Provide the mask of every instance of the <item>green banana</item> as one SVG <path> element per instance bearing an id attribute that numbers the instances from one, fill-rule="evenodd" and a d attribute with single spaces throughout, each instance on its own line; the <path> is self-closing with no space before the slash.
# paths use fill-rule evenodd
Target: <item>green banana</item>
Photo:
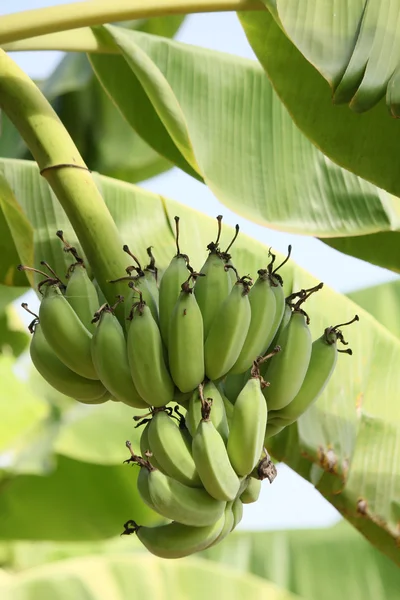
<path id="1" fill-rule="evenodd" d="M 229 272 L 225 268 L 225 262 L 219 251 L 218 246 L 221 230 L 221 225 L 222 215 L 217 216 L 218 224 L 218 233 L 217 240 L 208 245 L 209 254 L 199 273 L 204 276 L 198 278 L 194 287 L 194 292 L 203 317 L 204 335 L 205 340 L 215 316 L 223 302 L 230 293 L 232 286 L 231 278 Z"/>
<path id="2" fill-rule="evenodd" d="M 280 420 L 268 419 L 268 420 L 265 437 L 265 442 L 270 438 L 280 433 L 286 426 L 285 422 Z"/>
<path id="3" fill-rule="evenodd" d="M 232 511 L 234 519 L 234 522 L 231 530 L 232 532 L 241 521 L 243 516 L 243 504 L 240 499 L 241 498 L 236 498 L 232 505 Z"/>
<path id="4" fill-rule="evenodd" d="M 234 411 L 230 426 L 230 432 L 227 446 L 227 450 L 230 461 L 234 469 L 239 476 L 245 476 L 249 474 L 257 463 L 262 452 L 267 421 L 267 406 L 261 390 L 261 383 L 259 378 L 255 373 L 248 381 L 239 395 L 234 406 Z"/>
<path id="5" fill-rule="evenodd" d="M 324 390 L 330 379 L 334 371 L 336 365 L 338 352 L 337 345 L 338 340 L 345 344 L 342 333 L 339 328 L 350 324 L 359 320 L 357 314 L 352 321 L 346 323 L 326 328 L 322 336 L 312 343 L 311 357 L 305 377 L 298 393 L 288 405 L 279 410 L 274 410 L 269 413 L 269 419 L 271 419 L 273 425 L 289 425 L 296 421 L 317 399 Z M 345 353 L 351 354 L 351 350 L 344 350 Z"/>
<path id="6" fill-rule="evenodd" d="M 138 476 L 137 481 L 137 488 L 140 496 L 143 501 L 148 507 L 157 512 L 156 508 L 152 501 L 149 490 L 148 471 L 146 468 L 141 466 Z"/>
<path id="7" fill-rule="evenodd" d="M 247 335 L 239 355 L 235 363 L 229 371 L 230 374 L 236 374 L 243 373 L 251 367 L 254 360 L 268 348 L 271 335 L 271 331 L 275 324 L 276 304 L 276 295 L 271 284 L 270 277 L 267 269 L 261 269 L 258 271 L 259 277 L 249 293 L 249 301 L 251 309 L 251 320 Z"/>
<path id="8" fill-rule="evenodd" d="M 65 365 L 78 374 L 89 379 L 98 380 L 99 378 L 92 361 L 91 352 L 91 334 L 86 328 L 62 293 L 57 285 L 47 285 L 39 310 L 39 317 L 44 336 L 54 352 Z"/>
<path id="9" fill-rule="evenodd" d="M 234 526 L 235 518 L 232 509 L 233 501 L 226 503 L 224 514 L 225 519 L 224 524 L 218 536 L 212 543 L 209 547 L 216 545 L 224 540 L 229 534 L 232 530 Z"/>
<path id="10" fill-rule="evenodd" d="M 170 323 L 171 317 L 180 293 L 182 284 L 188 279 L 188 259 L 187 255 L 181 254 L 179 246 L 179 218 L 175 216 L 176 230 L 176 243 L 177 253 L 172 259 L 169 265 L 161 278 L 159 290 L 159 320 L 161 335 L 164 343 L 168 348 L 168 338 L 170 327 Z"/>
<path id="11" fill-rule="evenodd" d="M 292 402 L 302 386 L 310 361 L 312 345 L 311 335 L 305 314 L 300 310 L 294 310 L 287 326 L 282 329 L 277 341 L 281 351 L 269 361 L 263 377 L 271 384 L 263 389 L 263 393 L 268 405 L 268 410 L 277 410 L 283 408 Z"/>
<path id="12" fill-rule="evenodd" d="M 153 454 L 151 449 L 149 440 L 148 431 L 150 426 L 151 420 L 146 424 L 142 431 L 140 439 L 140 449 L 142 457 L 146 459 L 151 465 L 162 472 L 164 472 L 162 468 L 157 461 Z M 151 452 L 151 456 L 148 456 L 147 452 Z"/>
<path id="13" fill-rule="evenodd" d="M 199 527 L 211 525 L 220 518 L 224 512 L 226 503 L 222 501 L 215 500 L 203 488 L 194 488 L 187 486 L 151 467 L 150 470 L 144 466 L 140 469 L 145 471 L 145 477 L 147 477 L 149 495 L 152 503 L 156 511 L 163 516 L 174 521 L 191 526 Z"/>
<path id="14" fill-rule="evenodd" d="M 140 396 L 151 406 L 161 407 L 172 401 L 174 394 L 174 385 L 167 368 L 164 358 L 163 346 L 159 329 L 157 324 L 153 317 L 150 309 L 142 299 L 131 310 L 131 323 L 128 330 L 127 341 L 127 347 L 128 359 L 133 382 Z"/>
<path id="15" fill-rule="evenodd" d="M 201 482 L 192 454 L 190 446 L 190 442 L 186 436 L 166 411 L 157 411 L 151 420 L 148 432 L 148 438 L 151 450 L 157 462 L 165 473 L 184 484 L 193 487 L 201 487 Z"/>
<path id="16" fill-rule="evenodd" d="M 148 289 L 153 298 L 158 312 L 159 304 L 159 298 L 158 275 L 158 270 L 155 264 L 155 260 L 153 254 L 152 256 L 151 247 L 147 247 L 147 253 L 150 259 L 150 263 L 146 266 L 143 272 L 145 277 Z"/>
<path id="17" fill-rule="evenodd" d="M 193 390 L 204 380 L 203 321 L 201 312 L 188 280 L 183 285 L 171 316 L 168 338 L 168 352 L 170 373 L 175 384 L 181 392 L 185 393 Z"/>
<path id="18" fill-rule="evenodd" d="M 244 373 L 236 374 L 228 374 L 224 380 L 223 383 L 224 392 L 231 403 L 234 404 L 240 392 L 249 378 L 251 369 L 247 369 L 249 370 Z"/>
<path id="19" fill-rule="evenodd" d="M 85 378 L 71 370 L 56 356 L 46 339 L 39 322 L 37 322 L 34 327 L 33 335 L 30 347 L 30 353 L 32 361 L 37 370 L 48 383 L 54 388 L 61 393 L 85 403 L 101 403 L 107 399 L 102 400 L 105 394 L 109 395 L 107 391 L 99 380 L 92 380 Z"/>
<path id="20" fill-rule="evenodd" d="M 222 304 L 219 309 L 212 324 L 204 346 L 205 366 L 206 376 L 210 379 L 215 381 L 224 376 L 232 367 L 235 363 L 239 355 L 246 337 L 250 325 L 251 317 L 251 310 L 248 295 L 251 281 L 246 278 L 238 279 L 229 295 Z"/>
<path id="21" fill-rule="evenodd" d="M 225 408 L 225 412 L 228 426 L 228 435 L 229 433 L 229 424 L 233 416 L 233 410 L 234 410 L 233 406 L 234 406 L 222 392 L 221 394 Z"/>
<path id="22" fill-rule="evenodd" d="M 135 408 L 148 408 L 148 405 L 140 396 L 133 382 L 129 365 L 128 358 L 127 347 L 123 329 L 114 313 L 113 309 L 106 304 L 96 313 L 95 319 L 98 323 L 91 342 L 91 348 L 93 363 L 100 379 L 107 389 L 120 401 Z"/>
<path id="23" fill-rule="evenodd" d="M 218 432 L 226 444 L 229 433 L 229 429 L 224 401 L 219 391 L 213 382 L 209 381 L 204 385 L 202 395 L 197 388 L 193 393 L 190 399 L 188 409 L 186 416 L 186 424 L 190 433 L 194 438 L 199 424 L 202 419 L 202 402 L 201 397 L 203 394 L 205 398 L 212 400 L 212 407 L 210 415 L 210 418 Z"/>
<path id="24" fill-rule="evenodd" d="M 138 537 L 145 547 L 153 554 L 162 558 L 180 558 L 200 551 L 210 546 L 218 536 L 225 522 L 224 513 L 216 522 L 211 525 L 200 527 L 188 526 L 175 522 L 157 527 L 150 527 L 138 526 L 134 521 L 128 521 L 124 526 L 124 534 L 136 533 Z"/>
<path id="25" fill-rule="evenodd" d="M 94 331 L 95 327 L 92 323 L 93 316 L 99 307 L 99 301 L 97 291 L 95 286 L 88 276 L 86 269 L 83 263 L 79 262 L 70 266 L 68 281 L 65 292 L 65 297 L 83 324 L 90 332 Z"/>
<path id="26" fill-rule="evenodd" d="M 131 280 L 129 284 L 130 289 L 124 301 L 124 306 L 125 318 L 127 322 L 127 328 L 129 328 L 130 322 L 129 318 L 131 313 L 133 304 L 139 299 L 138 290 L 140 290 L 143 300 L 149 308 L 155 321 L 158 322 L 158 306 L 154 297 L 150 290 L 149 284 L 147 279 L 143 272 L 142 272 Z"/>
<path id="27" fill-rule="evenodd" d="M 234 500 L 238 492 L 240 484 L 239 480 L 231 465 L 223 439 L 216 429 L 210 418 L 209 413 L 203 411 L 204 417 L 200 422 L 193 440 L 192 445 L 193 458 L 202 483 L 208 493 L 216 499 L 229 501 Z"/>
<path id="28" fill-rule="evenodd" d="M 258 500 L 261 490 L 261 480 L 249 476 L 247 485 L 245 489 L 240 496 L 241 502 L 245 504 L 252 503 L 256 502 Z"/>

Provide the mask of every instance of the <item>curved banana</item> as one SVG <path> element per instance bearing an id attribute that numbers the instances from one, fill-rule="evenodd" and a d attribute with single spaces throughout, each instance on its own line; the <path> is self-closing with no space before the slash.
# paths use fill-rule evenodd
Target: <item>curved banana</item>
<path id="1" fill-rule="evenodd" d="M 89 379 L 98 380 L 98 375 L 93 364 L 91 353 L 91 334 L 86 328 L 62 293 L 57 285 L 47 285 L 39 310 L 39 317 L 43 333 L 47 341 L 59 359 L 68 367 L 76 373 Z"/>
<path id="2" fill-rule="evenodd" d="M 152 315 L 150 308 L 141 300 L 133 309 L 131 313 L 131 323 L 128 330 L 127 341 L 127 347 L 128 359 L 133 382 L 140 396 L 151 406 L 161 407 L 172 401 L 174 394 L 174 384 L 165 363 L 162 340 L 158 326 Z"/>
<path id="3" fill-rule="evenodd" d="M 251 320 L 247 335 L 239 355 L 235 363 L 230 370 L 228 374 L 236 374 L 243 373 L 249 369 L 254 361 L 268 348 L 270 341 L 272 329 L 275 325 L 276 305 L 276 295 L 271 284 L 270 277 L 267 269 L 261 269 L 258 271 L 259 277 L 249 293 L 249 301 L 251 309 Z"/>
<path id="4" fill-rule="evenodd" d="M 277 420 L 270 418 L 272 419 L 268 419 L 268 420 L 265 437 L 265 442 L 270 438 L 280 433 L 287 425 L 284 421 Z"/>
<path id="5" fill-rule="evenodd" d="M 201 487 L 201 482 L 192 454 L 189 441 L 185 435 L 171 417 L 164 411 L 157 411 L 151 420 L 148 432 L 148 438 L 152 452 L 154 457 L 165 473 L 184 484 L 193 487 Z"/>
<path id="6" fill-rule="evenodd" d="M 141 466 L 138 476 L 137 481 L 137 488 L 140 496 L 143 501 L 148 507 L 157 512 L 157 510 L 152 501 L 149 490 L 148 469 Z"/>
<path id="7" fill-rule="evenodd" d="M 109 398 L 109 394 L 103 385 L 99 380 L 91 380 L 83 377 L 68 368 L 55 354 L 44 336 L 40 323 L 36 323 L 30 347 L 30 353 L 32 361 L 37 370 L 48 383 L 54 388 L 61 393 L 85 403 L 101 403 Z M 104 394 L 108 394 L 108 397 L 103 400 Z"/>
<path id="8" fill-rule="evenodd" d="M 240 484 L 239 480 L 231 465 L 223 439 L 214 426 L 211 420 L 203 420 L 199 423 L 192 445 L 193 458 L 202 483 L 209 494 L 218 500 L 222 500 L 229 501 L 234 500 L 238 492 Z"/>
<path id="9" fill-rule="evenodd" d="M 249 476 L 248 480 L 247 485 L 245 489 L 240 496 L 241 502 L 245 504 L 252 503 L 256 502 L 258 500 L 261 490 L 261 480 Z"/>
<path id="10" fill-rule="evenodd" d="M 210 414 L 210 419 L 226 444 L 228 438 L 229 430 L 224 400 L 219 391 L 213 382 L 209 381 L 204 385 L 202 395 L 197 388 L 193 393 L 190 399 L 187 413 L 185 418 L 187 427 L 192 437 L 194 437 L 196 433 L 199 424 L 202 419 L 202 403 L 201 396 L 212 400 L 212 406 Z"/>
<path id="11" fill-rule="evenodd" d="M 240 499 L 241 498 L 238 498 L 233 502 L 232 507 L 232 511 L 234 519 L 233 525 L 231 530 L 232 532 L 241 521 L 243 516 L 243 504 Z"/>
<path id="12" fill-rule="evenodd" d="M 163 472 L 164 472 L 162 468 L 157 461 L 152 452 L 150 445 L 148 433 L 151 421 L 151 419 L 145 426 L 142 431 L 140 439 L 140 449 L 142 457 L 146 459 L 153 467 Z M 151 456 L 148 455 L 148 452 L 150 452 Z"/>
<path id="13" fill-rule="evenodd" d="M 312 345 L 312 340 L 306 317 L 301 311 L 294 310 L 287 326 L 283 328 L 278 338 L 278 344 L 282 350 L 268 362 L 264 377 L 271 384 L 263 389 L 263 393 L 268 405 L 268 410 L 277 410 L 286 407 L 295 397 L 303 384 L 310 361 Z"/>
<path id="14" fill-rule="evenodd" d="M 86 269 L 83 263 L 76 263 L 70 267 L 71 270 L 65 292 L 65 297 L 83 324 L 90 332 L 94 331 L 95 327 L 92 323 L 93 316 L 99 307 L 99 301 L 97 291 L 95 286 L 88 276 Z"/>
<path id="15" fill-rule="evenodd" d="M 203 317 L 204 337 L 206 339 L 213 320 L 221 305 L 231 291 L 232 285 L 230 274 L 225 268 L 225 262 L 218 248 L 219 239 L 220 237 L 222 216 L 218 216 L 218 235 L 216 241 L 210 243 L 207 247 L 209 254 L 199 273 L 204 277 L 199 277 L 196 281 L 194 292 Z"/>
<path id="16" fill-rule="evenodd" d="M 158 270 L 155 265 L 155 260 L 153 254 L 152 256 L 151 247 L 147 247 L 147 253 L 150 259 L 150 263 L 146 266 L 143 272 L 145 277 L 148 289 L 153 298 L 158 312 L 159 302 L 159 298 L 158 275 Z"/>
<path id="17" fill-rule="evenodd" d="M 156 511 L 163 516 L 174 521 L 191 526 L 199 527 L 211 525 L 220 518 L 224 512 L 226 503 L 222 501 L 215 500 L 203 488 L 194 488 L 187 486 L 155 469 L 149 471 L 145 466 L 140 469 L 146 471 L 145 475 L 148 481 L 148 490 L 151 501 Z"/>
<path id="18" fill-rule="evenodd" d="M 180 558 L 200 551 L 208 547 L 218 536 L 225 522 L 225 516 L 223 515 L 213 524 L 208 526 L 200 527 L 189 526 L 174 522 L 156 527 L 150 527 L 138 526 L 135 522 L 129 521 L 124 525 L 124 534 L 130 534 L 135 532 L 142 543 L 153 554 L 162 558 Z"/>
<path id="19" fill-rule="evenodd" d="M 216 545 L 224 540 L 232 530 L 234 526 L 235 518 L 232 509 L 233 501 L 226 503 L 224 514 L 224 524 L 217 538 L 210 545 L 210 547 Z"/>
<path id="20" fill-rule="evenodd" d="M 250 369 L 244 373 L 236 374 L 228 374 L 223 381 L 223 385 L 224 391 L 227 397 L 232 404 L 234 404 L 239 394 L 243 388 L 245 384 L 250 377 L 250 373 L 251 369 Z"/>
<path id="21" fill-rule="evenodd" d="M 233 416 L 233 410 L 234 410 L 233 406 L 234 406 L 222 392 L 221 394 L 225 409 L 226 418 L 228 427 L 227 426 L 228 434 L 229 436 L 229 424 Z M 222 436 L 224 440 L 224 436 L 222 435 Z M 226 441 L 227 443 L 227 438 Z"/>
<path id="22" fill-rule="evenodd" d="M 164 343 L 168 348 L 168 340 L 171 317 L 181 291 L 181 287 L 188 277 L 188 267 L 187 269 L 188 257 L 180 253 L 179 242 L 179 218 L 175 216 L 176 230 L 176 243 L 177 253 L 172 259 L 169 265 L 163 274 L 160 282 L 159 293 L 159 319 L 161 334 Z"/>
<path id="23" fill-rule="evenodd" d="M 338 352 L 337 345 L 338 340 L 344 343 L 343 336 L 339 328 L 359 320 L 357 315 L 350 322 L 326 328 L 322 336 L 312 343 L 311 357 L 304 380 L 297 394 L 289 404 L 280 410 L 274 410 L 269 413 L 269 417 L 274 425 L 289 425 L 297 420 L 317 399 L 324 390 L 330 379 L 334 371 L 336 365 Z M 347 350 L 346 353 L 351 354 L 351 350 Z"/>
<path id="24" fill-rule="evenodd" d="M 139 300 L 139 296 L 137 290 L 140 290 L 143 300 L 150 309 L 153 317 L 156 322 L 158 322 L 158 305 L 151 291 L 147 278 L 142 271 L 139 275 L 133 278 L 129 285 L 129 291 L 124 301 L 124 307 L 125 317 L 127 324 L 127 329 L 129 328 L 130 322 L 130 315 L 132 310 L 133 304 Z"/>
<path id="25" fill-rule="evenodd" d="M 148 404 L 141 398 L 133 382 L 129 365 L 126 341 L 122 327 L 113 312 L 112 308 L 107 305 L 95 314 L 98 324 L 92 338 L 91 344 L 91 348 L 93 363 L 100 379 L 107 389 L 120 401 L 135 408 L 148 408 Z"/>
<path id="26" fill-rule="evenodd" d="M 267 406 L 261 390 L 261 385 L 259 377 L 255 376 L 250 378 L 239 395 L 234 406 L 234 411 L 230 426 L 230 432 L 227 446 L 227 450 L 230 461 L 234 469 L 239 476 L 245 476 L 249 474 L 257 463 L 262 452 L 267 421 Z"/>
<path id="27" fill-rule="evenodd" d="M 204 379 L 204 360 L 203 321 L 201 312 L 188 280 L 182 286 L 182 290 L 177 300 L 171 316 L 168 338 L 168 352 L 170 373 L 175 384 L 182 393 L 189 392 L 195 389 Z"/>
<path id="28" fill-rule="evenodd" d="M 204 348 L 205 364 L 205 371 L 208 378 L 214 381 L 224 376 L 232 367 L 238 358 L 249 328 L 251 319 L 251 310 L 248 295 L 251 283 L 244 278 L 237 280 L 229 295 L 225 300 L 218 311 L 212 324 L 206 340 Z"/>

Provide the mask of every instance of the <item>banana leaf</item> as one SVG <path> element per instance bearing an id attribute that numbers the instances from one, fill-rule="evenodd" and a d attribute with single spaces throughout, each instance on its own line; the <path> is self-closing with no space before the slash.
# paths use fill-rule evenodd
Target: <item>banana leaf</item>
<path id="1" fill-rule="evenodd" d="M 310 0 L 300 3 L 288 0 L 265 1 L 270 11 L 237 13 L 250 44 L 280 98 L 298 127 L 324 154 L 336 163 L 393 194 L 400 195 L 398 176 L 399 158 L 396 150 L 400 124 L 393 117 L 398 116 L 398 53 L 396 49 L 400 42 L 397 17 L 399 9 L 397 3 L 355 1 L 350 3 L 340 0 L 333 3 L 320 3 Z M 334 104 L 338 102 L 350 102 L 351 110 L 344 104 Z M 385 103 L 388 102 L 392 117 Z"/>
<path id="2" fill-rule="evenodd" d="M 92 556 L 55 563 L 16 574 L 8 574 L 0 571 L 0 592 L 3 600 L 39 600 L 54 598 L 65 600 L 72 598 L 76 600 L 122 600 L 140 597 L 162 600 L 167 597 L 186 598 L 193 600 L 202 600 L 206 593 L 211 600 L 216 597 L 220 600 L 244 600 L 249 597 L 255 600 L 295 600 L 299 597 L 262 579 L 249 574 L 237 573 L 232 569 L 201 560 L 191 559 L 172 562 L 158 559 L 149 555 L 117 556 Z M 130 545 L 130 540 L 125 541 Z"/>

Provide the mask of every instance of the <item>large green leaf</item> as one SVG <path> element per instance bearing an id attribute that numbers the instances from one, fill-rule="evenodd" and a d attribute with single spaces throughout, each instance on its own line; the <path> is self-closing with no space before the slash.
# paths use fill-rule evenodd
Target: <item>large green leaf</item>
<path id="1" fill-rule="evenodd" d="M 400 281 L 389 282 L 389 283 L 373 286 L 355 291 L 347 294 L 352 300 L 361 306 L 371 314 L 384 326 L 392 333 L 400 338 Z"/>
<path id="2" fill-rule="evenodd" d="M 321 73 L 331 86 L 335 103 L 348 103 L 351 109 L 357 112 L 363 112 L 373 107 L 386 95 L 386 100 L 393 116 L 397 116 L 396 111 L 399 101 L 397 85 L 400 66 L 399 58 L 400 42 L 400 8 L 397 3 L 373 2 L 366 0 L 353 0 L 350 4 L 345 0 L 336 0 L 330 3 L 322 3 L 315 0 L 305 0 L 300 4 L 294 0 L 264 0 L 277 22 L 292 42 L 312 65 Z"/>
<path id="3" fill-rule="evenodd" d="M 356 600 L 397 600 L 400 583 L 400 570 L 386 557 L 381 554 L 347 524 L 343 522 L 336 526 L 328 529 L 267 532 L 238 532 L 230 536 L 220 545 L 211 548 L 200 554 L 211 560 L 219 561 L 234 568 L 237 572 L 249 572 L 274 582 L 278 585 L 309 600 L 335 600 L 342 598 Z"/>
<path id="4" fill-rule="evenodd" d="M 20 475 L 3 479 L 0 497 L 0 513 L 7 516 L 0 520 L 0 538 L 4 540 L 22 539 L 47 540 L 95 540 L 116 536 L 123 531 L 123 523 L 132 518 L 141 523 L 151 525 L 159 520 L 153 512 L 141 500 L 136 487 L 138 470 L 127 465 L 107 466 L 73 460 L 64 456 L 59 456 L 54 470 L 46 476 L 40 475 Z"/>
<path id="5" fill-rule="evenodd" d="M 240 13 L 239 18 L 251 45 L 272 83 L 275 90 L 297 125 L 313 143 L 338 164 L 396 195 L 400 195 L 400 187 L 398 175 L 400 160 L 397 151 L 400 124 L 389 117 L 384 99 L 366 113 L 357 114 L 346 106 L 333 105 L 331 90 L 327 82 L 289 39 L 268 11 L 249 13 Z M 311 0 L 299 4 L 288 0 L 285 15 L 291 22 L 290 28 L 300 48 L 314 61 L 317 54 L 319 63 L 327 78 L 336 81 L 341 70 L 345 67 L 357 34 L 357 14 L 361 4 L 383 13 L 390 7 L 390 11 L 399 11 L 395 3 L 364 2 L 357 1 L 349 3 L 341 0 L 332 3 L 317 3 Z M 386 44 L 398 43 L 398 32 L 395 39 L 389 34 L 398 26 L 395 19 L 385 32 L 383 24 L 379 24 L 379 36 L 386 36 Z M 376 77 L 386 77 L 385 55 L 381 54 L 379 67 L 374 66 Z M 374 42 L 376 22 L 372 24 L 370 41 Z M 378 43 L 374 48 L 374 53 L 377 57 L 383 46 Z M 278 1 L 269 4 L 280 6 L 286 3 Z M 323 22 L 318 17 L 322 12 L 326 13 Z M 398 57 L 394 53 L 393 59 L 398 62 Z M 314 7 L 304 16 L 310 6 Z M 349 15 L 356 18 L 351 20 Z"/>
<path id="6" fill-rule="evenodd" d="M 317 402 L 299 422 L 272 440 L 271 448 L 278 458 L 285 461 L 315 484 L 325 497 L 380 548 L 398 562 L 400 552 L 397 546 L 400 490 L 400 466 L 397 460 L 397 446 L 400 434 L 400 410 L 397 398 L 400 387 L 400 341 L 368 314 L 347 298 L 325 287 L 320 293 L 310 298 L 308 305 L 313 336 L 318 337 L 326 326 L 349 320 L 357 311 L 360 315 L 360 323 L 353 326 L 347 335 L 354 353 L 352 357 L 345 355 L 339 357 L 338 366 L 329 386 Z M 206 255 L 206 245 L 215 235 L 215 221 L 192 209 L 129 184 L 96 175 L 96 180 L 115 220 L 122 238 L 142 261 L 146 260 L 146 247 L 152 244 L 157 262 L 164 269 L 175 251 L 173 228 L 174 214 L 181 217 L 181 248 L 188 254 L 194 269 L 199 269 Z M 64 213 L 56 208 L 53 197 L 46 191 L 35 195 L 36 212 L 52 220 L 51 227 L 42 228 L 41 249 L 52 249 L 52 257 L 58 264 L 65 259 L 62 249 L 51 244 L 49 238 L 54 230 L 68 226 Z M 233 249 L 233 258 L 239 272 L 254 275 L 267 261 L 268 247 L 244 235 L 240 235 Z M 33 189 L 40 191 L 37 167 L 30 163 L 3 161 L 3 167 L 17 187 L 20 178 L 30 181 Z M 290 261 L 283 273 L 288 291 L 314 285 L 317 281 Z M 31 216 L 35 218 L 29 190 L 21 188 L 19 198 L 24 209 L 30 206 Z M 42 502 L 50 502 L 51 485 L 43 489 L 36 482 L 35 494 L 42 495 Z M 232 229 L 227 227 L 223 231 L 222 246 L 232 238 Z M 18 510 L 14 518 L 6 521 L 15 527 L 18 522 Z"/>
<path id="7" fill-rule="evenodd" d="M 147 555 L 123 556 L 114 555 L 105 557 L 95 556 L 60 562 L 13 575 L 0 576 L 0 592 L 3 600 L 45 600 L 55 598 L 62 600 L 128 600 L 141 597 L 153 600 L 163 600 L 167 598 L 190 598 L 190 600 L 203 600 L 205 593 L 212 600 L 246 600 L 250 597 L 255 600 L 294 600 L 298 597 L 260 578 L 248 574 L 240 573 L 229 568 L 193 558 L 179 561 L 166 561 Z"/>
<path id="8" fill-rule="evenodd" d="M 329 238 L 348 241 L 350 236 L 362 236 L 400 229 L 399 200 L 333 164 L 302 135 L 277 97 L 259 65 L 255 62 L 139 33 L 108 27 L 96 31 L 103 44 L 114 43 L 124 56 L 92 54 L 90 60 L 100 81 L 133 128 L 159 152 L 185 170 L 188 163 L 201 176 L 219 200 L 236 212 L 256 222 L 278 229 Z M 389 268 L 400 270 L 400 260 L 389 244 L 381 245 L 379 254 L 373 255 L 368 245 L 360 249 L 357 238 L 352 252 L 353 237 L 348 243 L 347 252 Z"/>

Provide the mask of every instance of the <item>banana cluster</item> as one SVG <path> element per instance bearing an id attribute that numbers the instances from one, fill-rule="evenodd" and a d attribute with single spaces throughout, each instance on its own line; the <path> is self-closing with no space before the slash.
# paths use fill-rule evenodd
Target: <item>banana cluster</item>
<path id="1" fill-rule="evenodd" d="M 151 552 L 164 557 L 185 556 L 222 540 L 240 522 L 243 503 L 253 502 L 258 498 L 262 478 L 273 480 L 275 473 L 265 448 L 268 439 L 296 421 L 321 394 L 333 373 L 339 351 L 351 354 L 351 350 L 338 350 L 337 343 L 346 344 L 339 325 L 327 327 L 319 339 L 312 341 L 308 316 L 303 307 L 310 295 L 321 289 L 323 284 L 296 292 L 285 298 L 282 278 L 277 272 L 290 256 L 278 267 L 274 267 L 275 255 L 254 281 L 248 276 L 239 277 L 228 252 L 238 233 L 224 252 L 219 249 L 222 217 L 218 216 L 218 239 L 208 245 L 209 255 L 200 272 L 195 272 L 179 247 L 179 220 L 176 216 L 176 253 L 160 280 L 153 256 L 149 247 L 150 262 L 144 270 L 126 245 L 123 249 L 135 261 L 124 276 L 113 281 L 127 281 L 127 294 L 110 307 L 93 281 L 89 277 L 83 261 L 58 231 L 58 236 L 73 259 L 64 283 L 46 262 L 41 262 L 50 274 L 39 271 L 44 278 L 38 286 L 42 299 L 39 311 L 30 325 L 32 336 L 30 351 L 35 368 L 56 390 L 83 403 L 96 404 L 112 400 L 146 411 L 142 418 L 141 456 L 135 455 L 130 445 L 130 461 L 140 466 L 138 488 L 143 501 L 169 522 L 156 528 L 146 528 L 128 520 L 123 533 L 135 532 Z"/>
<path id="2" fill-rule="evenodd" d="M 151 553 L 164 558 L 178 558 L 197 552 L 222 541 L 240 522 L 243 512 L 243 504 L 255 502 L 259 497 L 262 479 L 268 477 L 272 482 L 277 472 L 263 447 L 267 417 L 267 406 L 261 390 L 262 383 L 256 366 L 251 376 L 240 393 L 234 407 L 211 380 L 202 384 L 192 393 L 186 410 L 181 407 L 155 408 L 138 424 L 144 426 L 140 442 L 141 456 L 135 455 L 130 442 L 126 442 L 132 456 L 125 462 L 137 464 L 140 468 L 137 483 L 139 493 L 143 501 L 167 521 L 157 527 L 139 526 L 132 520 L 125 523 L 124 534 L 135 533 Z"/>

